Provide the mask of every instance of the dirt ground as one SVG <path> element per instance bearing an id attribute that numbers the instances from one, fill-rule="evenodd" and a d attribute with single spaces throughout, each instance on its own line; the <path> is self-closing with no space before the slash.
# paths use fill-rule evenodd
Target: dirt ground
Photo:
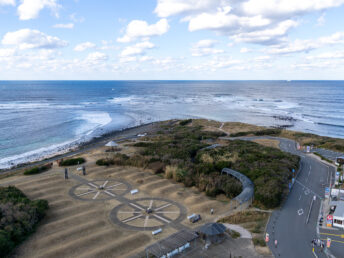
<path id="1" fill-rule="evenodd" d="M 110 211 L 120 203 L 116 200 L 99 201 L 95 202 L 78 200 L 69 195 L 69 190 L 75 185 L 81 183 L 73 179 L 64 180 L 63 169 L 54 162 L 54 166 L 50 171 L 34 176 L 23 176 L 18 173 L 13 177 L 4 178 L 0 180 L 0 185 L 14 185 L 20 189 L 31 199 L 44 199 L 48 200 L 50 208 L 46 217 L 33 235 L 22 244 L 14 253 L 14 257 L 128 257 L 143 251 L 146 246 L 177 231 L 176 229 L 170 226 L 165 227 L 162 233 L 153 237 L 151 231 L 137 231 L 124 228 L 110 221 L 109 217 Z M 195 213 L 202 214 L 202 223 L 214 221 L 220 214 L 228 211 L 228 205 L 224 202 L 211 199 L 194 189 L 185 187 L 172 181 L 153 174 L 149 171 L 145 171 L 137 168 L 112 166 L 108 168 L 95 165 L 96 160 L 107 155 L 105 148 L 101 147 L 82 155 L 87 160 L 86 167 L 87 174 L 84 178 L 88 180 L 101 179 L 121 179 L 129 183 L 133 189 L 138 189 L 139 193 L 135 195 L 128 193 L 123 197 L 132 200 L 145 197 L 158 197 L 172 200 L 184 206 L 188 215 Z M 198 223 L 192 224 L 186 218 L 180 223 L 193 229 L 201 224 Z M 81 176 L 81 171 L 77 171 L 77 165 L 69 168 L 70 172 Z M 123 143 L 122 152 L 133 151 L 127 149 Z M 215 211 L 214 215 L 210 215 L 211 207 Z"/>

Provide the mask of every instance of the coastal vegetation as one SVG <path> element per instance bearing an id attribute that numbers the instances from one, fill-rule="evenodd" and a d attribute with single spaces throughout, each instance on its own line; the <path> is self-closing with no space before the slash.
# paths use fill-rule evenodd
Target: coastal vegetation
<path id="1" fill-rule="evenodd" d="M 23 174 L 26 175 L 32 175 L 41 173 L 46 171 L 52 168 L 52 163 L 47 164 L 42 166 L 35 167 L 25 170 Z"/>
<path id="2" fill-rule="evenodd" d="M 312 145 L 318 148 L 322 148 L 340 152 L 344 152 L 344 139 L 334 138 L 329 137 L 325 136 L 321 136 L 309 133 L 300 132 L 277 128 L 269 128 L 254 126 L 254 127 L 250 125 L 242 124 L 240 129 L 238 129 L 238 123 L 227 123 L 227 127 L 231 132 L 231 124 L 235 124 L 233 126 L 237 130 L 229 135 L 232 137 L 251 136 L 271 136 L 288 138 L 294 140 L 298 142 L 304 146 L 308 145 L 310 146 Z"/>
<path id="3" fill-rule="evenodd" d="M 19 244 L 35 231 L 35 229 L 44 216 L 48 208 L 48 202 L 45 200 L 36 200 L 32 201 L 25 196 L 20 190 L 13 186 L 9 186 L 7 187 L 0 187 L 0 251 L 1 257 L 5 257 Z"/>
<path id="4" fill-rule="evenodd" d="M 86 162 L 86 160 L 84 158 L 80 157 L 78 158 L 74 158 L 63 160 L 58 164 L 61 166 L 70 166 L 82 164 Z"/>
<path id="5" fill-rule="evenodd" d="M 161 127 L 157 136 L 146 137 L 141 141 L 130 145 L 138 150 L 132 155 L 117 153 L 105 159 L 97 160 L 97 165 L 105 165 L 134 166 L 152 169 L 154 173 L 161 174 L 166 178 L 182 183 L 188 187 L 195 186 L 201 191 L 212 197 L 223 194 L 232 199 L 242 191 L 241 183 L 235 179 L 221 174 L 222 168 L 231 168 L 244 174 L 252 180 L 255 186 L 255 204 L 270 208 L 279 206 L 291 177 L 291 170 L 298 167 L 299 158 L 274 148 L 263 146 L 253 142 L 241 141 L 229 141 L 221 145 L 214 145 L 225 133 L 217 131 L 205 131 L 201 125 L 195 125 L 190 120 L 187 124 L 180 122 L 168 127 Z"/>

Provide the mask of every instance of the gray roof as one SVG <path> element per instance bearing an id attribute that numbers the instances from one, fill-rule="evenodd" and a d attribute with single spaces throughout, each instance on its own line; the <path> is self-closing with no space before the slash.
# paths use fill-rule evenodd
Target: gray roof
<path id="1" fill-rule="evenodd" d="M 340 217 L 344 217 L 344 202 L 339 202 L 336 204 L 336 208 L 334 212 L 333 216 Z"/>
<path id="2" fill-rule="evenodd" d="M 239 195 L 234 198 L 234 200 L 236 200 L 241 204 L 245 202 L 251 200 L 249 199 L 253 198 L 254 192 L 254 185 L 252 181 L 247 177 L 239 172 L 236 171 L 231 169 L 225 168 L 224 168 L 221 173 L 225 173 L 232 176 L 236 178 L 241 182 L 243 190 L 242 191 Z"/>
<path id="3" fill-rule="evenodd" d="M 208 236 L 212 236 L 221 234 L 225 232 L 226 231 L 226 227 L 223 224 L 219 223 L 207 223 L 200 227 L 198 231 L 203 234 L 207 235 Z"/>
<path id="4" fill-rule="evenodd" d="M 145 249 L 146 253 L 151 254 L 157 257 L 160 257 L 167 254 L 167 253 L 171 252 L 177 248 L 178 248 L 195 239 L 199 237 L 198 236 L 195 232 L 188 230 L 184 229 L 180 231 L 173 234 L 168 237 L 161 240 L 149 246 Z"/>

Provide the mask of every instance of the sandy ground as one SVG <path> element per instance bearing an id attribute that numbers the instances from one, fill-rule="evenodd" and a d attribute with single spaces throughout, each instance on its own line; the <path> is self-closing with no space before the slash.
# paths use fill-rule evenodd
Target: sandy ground
<path id="1" fill-rule="evenodd" d="M 69 194 L 70 188 L 80 183 L 74 179 L 64 180 L 63 173 L 63 168 L 59 167 L 54 163 L 53 170 L 34 176 L 23 176 L 18 174 L 12 177 L 0 179 L 0 185 L 14 185 L 20 189 L 32 199 L 47 199 L 50 206 L 47 216 L 38 228 L 36 232 L 15 251 L 14 257 L 128 257 L 143 251 L 146 246 L 177 231 L 172 227 L 165 227 L 162 234 L 153 237 L 151 232 L 129 230 L 111 222 L 109 218 L 110 211 L 116 206 L 120 204 L 117 200 L 113 200 L 93 202 L 74 199 Z M 108 168 L 95 165 L 96 160 L 107 155 L 106 148 L 102 147 L 91 150 L 87 153 L 82 155 L 86 160 L 87 180 L 102 179 L 121 179 L 126 181 L 135 189 L 139 189 L 139 193 L 133 196 L 129 193 L 124 196 L 128 199 L 136 199 L 146 197 L 157 197 L 169 199 L 182 204 L 187 210 L 187 215 L 198 212 L 202 217 L 202 223 L 212 221 L 220 214 L 228 211 L 228 203 L 211 199 L 192 188 L 186 188 L 169 180 L 138 168 L 113 166 Z M 186 219 L 181 223 L 193 229 L 201 224 L 198 223 L 192 224 Z M 76 170 L 77 166 L 69 168 L 70 172 L 81 176 L 81 172 Z M 211 207 L 215 210 L 215 215 L 210 215 Z M 124 142 L 121 150 L 127 151 Z M 174 215 L 169 216 L 173 219 Z"/>

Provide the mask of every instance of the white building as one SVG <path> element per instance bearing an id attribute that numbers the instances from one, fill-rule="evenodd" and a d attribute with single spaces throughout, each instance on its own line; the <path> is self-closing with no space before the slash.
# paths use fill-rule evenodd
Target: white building
<path id="1" fill-rule="evenodd" d="M 333 227 L 338 227 L 344 229 L 344 202 L 338 202 L 336 206 L 336 208 L 333 215 Z"/>

